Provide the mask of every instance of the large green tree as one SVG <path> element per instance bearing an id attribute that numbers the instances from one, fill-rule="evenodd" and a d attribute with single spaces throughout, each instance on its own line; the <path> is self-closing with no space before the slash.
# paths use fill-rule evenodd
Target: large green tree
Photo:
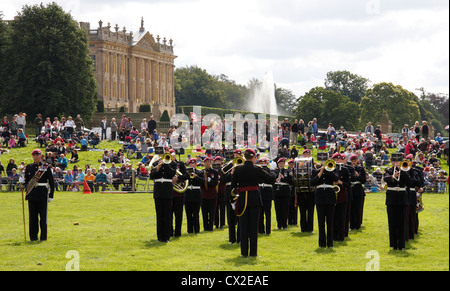
<path id="1" fill-rule="evenodd" d="M 345 71 L 334 71 L 328 72 L 325 81 L 325 89 L 331 90 L 342 93 L 344 95 L 349 97 L 351 101 L 355 102 L 360 103 L 362 97 L 364 97 L 367 89 L 369 88 L 369 79 L 363 77 L 344 70 Z"/>
<path id="2" fill-rule="evenodd" d="M 295 117 L 303 119 L 307 123 L 314 118 L 317 118 L 319 127 L 326 128 L 331 121 L 336 129 L 343 125 L 346 130 L 357 130 L 358 128 L 359 110 L 358 103 L 351 101 L 349 97 L 335 91 L 326 89 L 322 87 L 316 87 L 297 99 L 297 106 L 294 110 Z"/>
<path id="3" fill-rule="evenodd" d="M 393 132 L 399 132 L 405 123 L 411 126 L 417 121 L 421 120 L 421 118 L 418 104 L 414 99 L 418 97 L 412 93 L 398 85 L 394 85 L 391 83 L 382 82 L 374 85 L 372 89 L 368 89 L 365 97 L 363 97 L 360 104 L 361 116 L 361 123 L 364 124 L 370 121 L 375 124 L 383 120 L 385 112 L 387 113 L 389 118 L 393 124 L 392 125 Z"/>
<path id="4" fill-rule="evenodd" d="M 42 4 L 30 6 L 26 5 L 10 25 L 11 35 L 10 34 L 11 43 L 5 50 L 5 56 L 8 61 L 4 63 L 2 79 L 5 85 L 0 97 L 3 113 L 27 112 L 31 119 L 37 112 L 47 116 L 73 115 L 81 114 L 83 118 L 87 119 L 93 114 L 97 100 L 97 87 L 93 72 L 92 61 L 89 56 L 88 44 L 86 31 L 80 28 L 70 14 L 64 12 L 62 8 L 55 3 L 51 3 L 46 6 Z"/>

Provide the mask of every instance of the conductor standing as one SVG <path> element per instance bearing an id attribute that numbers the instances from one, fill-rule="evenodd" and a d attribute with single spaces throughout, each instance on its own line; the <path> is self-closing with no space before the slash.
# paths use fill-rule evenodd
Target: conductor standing
<path id="1" fill-rule="evenodd" d="M 249 243 L 250 245 L 250 256 L 257 257 L 257 244 L 259 217 L 259 212 L 262 205 L 261 196 L 260 192 L 258 188 L 258 183 L 262 181 L 268 184 L 273 184 L 275 181 L 275 175 L 267 172 L 260 167 L 254 165 L 256 162 L 256 153 L 251 149 L 247 149 L 244 153 L 245 160 L 244 164 L 233 169 L 231 185 L 233 191 L 236 195 L 237 200 L 235 208 L 236 213 L 239 218 L 240 237 L 241 241 L 240 245 L 241 249 L 241 256 L 246 257 L 249 255 Z"/>
<path id="2" fill-rule="evenodd" d="M 26 196 L 26 200 L 28 200 L 29 218 L 29 233 L 31 241 L 37 241 L 38 239 L 39 227 L 40 229 L 40 240 L 43 241 L 47 240 L 47 223 L 48 203 L 53 200 L 54 194 L 54 181 L 50 166 L 49 167 L 41 161 L 42 155 L 39 149 L 32 150 L 33 163 L 27 165 L 25 171 L 25 183 L 27 191 Z"/>

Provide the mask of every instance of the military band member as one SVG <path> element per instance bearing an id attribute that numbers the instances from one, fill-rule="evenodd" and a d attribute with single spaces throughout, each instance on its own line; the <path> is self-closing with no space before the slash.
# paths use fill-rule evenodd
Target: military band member
<path id="1" fill-rule="evenodd" d="M 347 189 L 346 198 L 346 207 L 345 216 L 344 237 L 348 237 L 349 232 L 350 228 L 350 223 L 351 205 L 353 198 L 353 183 L 357 181 L 356 175 L 355 172 L 356 172 L 354 167 L 351 163 L 350 158 L 352 156 L 348 156 L 344 154 L 341 154 L 341 158 L 344 165 L 347 169 L 348 169 L 350 177 L 350 185 Z"/>
<path id="2" fill-rule="evenodd" d="M 237 167 L 233 170 L 232 181 L 232 188 L 237 197 L 236 208 L 235 210 L 239 218 L 239 223 L 241 243 L 241 256 L 245 257 L 250 256 L 257 256 L 257 244 L 258 234 L 259 214 L 260 208 L 262 204 L 261 197 L 258 187 L 260 181 L 270 184 L 274 182 L 275 176 L 265 171 L 260 167 L 254 165 L 256 162 L 256 153 L 251 149 L 247 149 L 244 153 L 245 161 L 243 165 Z"/>
<path id="3" fill-rule="evenodd" d="M 311 174 L 313 169 L 311 168 L 309 173 L 305 173 L 302 179 L 306 180 L 303 186 L 299 187 L 297 190 L 297 203 L 299 207 L 300 215 L 300 226 L 301 232 L 313 232 L 314 219 L 315 197 L 315 189 L 311 186 L 310 182 L 311 178 Z M 309 149 L 305 149 L 302 154 L 302 157 L 307 158 L 312 158 L 310 167 L 314 167 L 314 161 L 311 156 L 311 153 Z M 299 170 L 301 171 L 306 171 L 306 168 Z"/>
<path id="4" fill-rule="evenodd" d="M 347 202 L 347 196 L 348 188 L 351 187 L 350 174 L 348 169 L 344 165 L 344 161 L 345 157 L 338 153 L 334 153 L 332 158 L 335 162 L 337 166 L 337 172 L 339 179 L 337 184 L 340 188 L 340 190 L 337 194 L 334 216 L 334 240 L 339 241 L 344 241 L 345 235 L 345 218 Z"/>
<path id="5" fill-rule="evenodd" d="M 363 166 L 358 164 L 358 155 L 351 155 L 350 159 L 353 167 L 354 167 L 356 180 L 355 182 L 352 182 L 352 189 L 353 199 L 351 204 L 350 223 L 350 229 L 360 229 L 362 224 L 363 210 L 363 201 L 365 193 L 364 190 L 364 185 L 366 182 L 366 172 Z"/>
<path id="6" fill-rule="evenodd" d="M 293 177 L 294 171 L 294 167 L 295 163 L 293 158 L 288 161 L 288 168 L 289 174 L 291 177 L 290 190 L 290 194 L 288 212 L 288 224 L 291 225 L 297 225 L 298 217 L 297 210 L 298 206 L 296 202 L 296 190 L 294 186 L 294 181 Z"/>
<path id="7" fill-rule="evenodd" d="M 412 180 L 412 185 L 407 190 L 409 197 L 409 204 L 407 208 L 407 235 L 406 240 L 410 239 L 414 239 L 416 226 L 417 222 L 416 208 L 417 200 L 417 193 L 416 189 L 420 189 L 422 184 L 421 177 L 421 172 L 413 163 L 413 155 L 409 154 L 405 158 L 411 162 L 411 167 L 408 172 Z"/>
<path id="8" fill-rule="evenodd" d="M 285 158 L 279 158 L 277 162 L 278 168 L 273 171 L 276 176 L 274 195 L 274 202 L 276 215 L 277 225 L 277 229 L 287 229 L 288 214 L 289 208 L 289 202 L 291 194 L 291 190 L 290 186 L 293 180 L 289 169 L 285 169 Z"/>
<path id="9" fill-rule="evenodd" d="M 38 240 L 39 227 L 40 229 L 40 240 L 43 241 L 47 240 L 47 225 L 48 203 L 54 199 L 54 180 L 51 168 L 42 162 L 42 155 L 39 149 L 32 150 L 33 163 L 27 165 L 25 169 L 25 183 L 27 191 L 26 200 L 28 200 L 29 218 L 29 232 L 30 240 L 34 241 Z M 34 176 L 37 180 L 32 179 Z"/>
<path id="10" fill-rule="evenodd" d="M 225 174 L 220 176 L 221 183 L 225 183 L 225 187 L 224 200 L 227 208 L 228 230 L 228 240 L 230 244 L 236 243 L 240 243 L 240 235 L 238 223 L 238 217 L 237 217 L 233 207 L 234 203 L 233 198 L 231 192 L 232 192 L 231 183 L 232 173 L 235 169 L 232 169 Z M 241 156 L 241 150 L 235 150 L 233 154 L 235 158 Z"/>
<path id="11" fill-rule="evenodd" d="M 187 233 L 199 233 L 200 229 L 199 216 L 201 204 L 201 189 L 200 185 L 205 181 L 199 178 L 199 176 L 202 173 L 196 169 L 197 164 L 197 160 L 195 158 L 191 158 L 188 162 L 188 172 L 193 173 L 190 174 L 189 185 L 185 193 L 185 208 L 187 224 Z"/>
<path id="12" fill-rule="evenodd" d="M 173 190 L 172 214 L 171 222 L 173 226 L 173 220 L 175 217 L 175 223 L 174 227 L 171 227 L 171 235 L 177 237 L 181 236 L 181 232 L 183 215 L 184 193 L 179 193 Z M 182 174 L 173 178 L 173 183 L 186 181 L 189 177 L 189 173 L 188 175 L 185 164 L 183 162 L 177 161 L 176 157 L 176 153 L 174 149 L 170 149 L 169 152 L 172 156 L 172 161 L 170 165 L 175 171 L 179 170 L 178 171 Z"/>
<path id="13" fill-rule="evenodd" d="M 317 212 L 319 232 L 319 248 L 329 247 L 333 247 L 333 229 L 334 209 L 336 201 L 336 195 L 333 186 L 334 183 L 338 181 L 338 176 L 335 171 L 331 171 L 325 170 L 325 166 L 323 164 L 320 169 L 313 171 L 311 182 L 312 186 L 316 186 L 315 201 Z"/>
<path id="14" fill-rule="evenodd" d="M 171 221 L 172 216 L 173 190 L 173 183 L 176 182 L 176 170 L 169 164 L 164 163 L 162 159 L 161 159 L 153 163 L 153 167 L 150 173 L 150 179 L 154 180 L 154 198 L 156 214 L 157 230 L 157 239 L 161 242 L 169 242 L 172 224 Z"/>
<path id="15" fill-rule="evenodd" d="M 387 169 L 383 179 L 387 183 L 386 201 L 388 220 L 389 236 L 390 246 L 395 250 L 405 250 L 406 230 L 406 210 L 409 202 L 409 198 L 405 188 L 412 186 L 412 180 L 408 172 L 400 170 L 399 166 L 400 162 L 393 162 L 393 167 Z"/>
<path id="16" fill-rule="evenodd" d="M 205 168 L 199 176 L 202 181 L 201 187 L 202 199 L 201 209 L 202 213 L 203 221 L 203 226 L 205 231 L 213 231 L 214 216 L 214 212 L 216 204 L 217 198 L 217 191 L 216 187 L 218 183 L 218 171 L 212 168 L 212 157 L 206 157 L 203 161 Z"/>
<path id="17" fill-rule="evenodd" d="M 225 207 L 224 196 L 225 188 L 226 184 L 221 182 L 220 178 L 223 173 L 221 169 L 223 164 L 223 158 L 220 156 L 216 156 L 214 159 L 214 166 L 218 172 L 219 177 L 219 181 L 217 187 L 217 201 L 215 209 L 215 215 L 214 224 L 216 228 L 218 228 L 222 229 L 225 224 Z"/>
<path id="18" fill-rule="evenodd" d="M 259 190 L 261 194 L 262 201 L 262 205 L 260 213 L 259 226 L 259 234 L 265 234 L 270 235 L 271 231 L 271 214 L 272 210 L 273 190 L 274 184 L 265 183 L 262 180 L 258 182 L 259 184 Z M 260 164 L 265 172 L 270 173 L 273 171 L 269 167 L 269 159 L 266 157 L 264 157 L 259 160 L 259 166 Z"/>

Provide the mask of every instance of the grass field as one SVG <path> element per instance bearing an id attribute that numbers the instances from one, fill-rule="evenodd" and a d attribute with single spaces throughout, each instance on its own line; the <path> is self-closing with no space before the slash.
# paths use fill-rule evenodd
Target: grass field
<path id="1" fill-rule="evenodd" d="M 156 238 L 156 221 L 153 197 L 150 193 L 120 194 L 83 194 L 79 192 L 55 192 L 55 199 L 49 204 L 48 241 L 30 243 L 27 230 L 27 242 L 23 237 L 21 192 L 0 192 L 0 270 L 48 270 L 63 271 L 77 261 L 81 271 L 120 270 L 248 271 L 342 270 L 363 271 L 376 261 L 381 271 L 449 270 L 449 195 L 428 193 L 423 196 L 425 210 L 419 214 L 420 221 L 419 234 L 414 241 L 408 241 L 406 252 L 394 251 L 389 248 L 387 218 L 384 193 L 369 193 L 366 197 L 363 226 L 359 231 L 351 231 L 345 242 L 335 242 L 333 249 L 318 249 L 317 219 L 315 218 L 314 234 L 301 234 L 299 226 L 292 226 L 285 230 L 276 230 L 274 210 L 272 216 L 272 235 L 259 235 L 258 254 L 262 257 L 241 259 L 239 245 L 228 245 L 228 228 L 195 234 L 187 234 L 184 218 L 181 237 L 172 239 L 170 243 L 159 243 Z M 11 157 L 29 162 L 33 145 L 1 156 L 4 166 Z M 90 152 L 80 156 L 82 165 L 87 161 L 97 165 L 102 152 Z"/>

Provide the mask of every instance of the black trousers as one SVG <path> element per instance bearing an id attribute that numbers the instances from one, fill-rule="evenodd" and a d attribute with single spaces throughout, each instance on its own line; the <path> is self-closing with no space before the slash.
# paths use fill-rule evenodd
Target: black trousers
<path id="1" fill-rule="evenodd" d="M 290 197 L 288 196 L 275 196 L 274 199 L 275 209 L 276 213 L 277 227 L 280 228 L 287 228 L 287 224 L 289 207 L 289 203 Z"/>
<path id="2" fill-rule="evenodd" d="M 185 204 L 185 208 L 187 224 L 187 233 L 199 233 L 200 231 L 199 215 L 200 211 L 201 203 L 199 202 L 186 202 Z"/>
<path id="3" fill-rule="evenodd" d="M 404 205 L 387 205 L 388 225 L 389 231 L 389 235 L 390 247 L 393 247 L 395 249 L 400 249 L 405 248 L 406 232 L 406 211 L 407 207 Z"/>
<path id="4" fill-rule="evenodd" d="M 346 202 L 342 203 L 336 204 L 335 208 L 334 217 L 334 240 L 341 241 L 343 241 L 345 237 L 345 222 L 347 203 Z"/>
<path id="5" fill-rule="evenodd" d="M 156 222 L 157 220 L 157 237 L 158 241 L 164 242 L 169 241 L 171 229 L 172 223 L 171 225 L 172 209 L 172 199 L 155 198 Z"/>
<path id="6" fill-rule="evenodd" d="M 173 218 L 175 218 L 175 226 L 172 225 L 171 230 L 171 234 L 176 237 L 177 237 L 181 236 L 181 232 L 183 215 L 183 211 L 184 197 L 175 197 L 173 198 L 172 207 L 172 217 L 171 221 L 173 224 Z"/>
<path id="7" fill-rule="evenodd" d="M 216 203 L 216 199 L 202 199 L 201 208 L 202 213 L 204 230 L 207 231 L 211 231 L 213 230 L 214 218 L 214 214 Z"/>
<path id="8" fill-rule="evenodd" d="M 217 199 L 217 201 L 215 209 L 215 216 L 214 225 L 217 227 L 215 228 L 222 227 L 225 225 L 225 211 L 224 194 L 222 193 L 223 194 L 218 194 Z"/>
<path id="9" fill-rule="evenodd" d="M 300 192 L 302 193 L 298 193 L 298 203 L 300 214 L 300 227 L 302 232 L 311 232 L 313 231 L 314 219 L 314 207 L 315 209 L 314 197 L 315 193 L 313 192 Z"/>
<path id="10" fill-rule="evenodd" d="M 272 204 L 272 200 L 263 200 L 262 202 L 263 204 L 261 208 L 259 222 L 259 233 L 264 234 L 270 234 L 271 232 L 271 218 Z"/>
<path id="11" fill-rule="evenodd" d="M 40 240 L 47 240 L 47 219 L 48 203 L 46 200 L 42 201 L 32 201 L 28 200 L 29 218 L 29 231 L 30 241 L 34 241 L 38 240 L 39 227 L 40 229 Z"/>
<path id="12" fill-rule="evenodd" d="M 355 195 L 355 192 L 353 192 L 353 198 L 351 207 L 350 220 L 350 229 L 360 229 L 362 222 L 362 217 L 364 196 L 359 193 Z"/>
<path id="13" fill-rule="evenodd" d="M 297 208 L 299 207 L 295 205 L 295 197 L 293 194 L 290 198 L 289 202 L 288 211 L 288 224 L 291 225 L 297 225 L 298 219 L 298 213 Z"/>
<path id="14" fill-rule="evenodd" d="M 229 242 L 232 243 L 240 242 L 240 230 L 238 221 L 238 217 L 236 215 L 234 210 L 231 205 L 230 201 L 225 202 L 227 206 L 228 226 L 229 238 Z M 236 230 L 237 227 L 237 232 Z"/>
<path id="15" fill-rule="evenodd" d="M 247 206 L 247 207 L 243 215 L 239 217 L 240 236 L 241 240 L 240 244 L 241 248 L 241 255 L 246 257 L 247 255 L 253 256 L 257 256 L 257 246 L 258 232 L 259 216 L 260 206 Z M 250 246 L 250 252 L 248 251 Z"/>
<path id="16" fill-rule="evenodd" d="M 323 204 L 317 205 L 316 203 L 317 215 L 318 219 L 319 237 L 319 247 L 333 247 L 333 242 L 334 212 L 335 206 L 331 204 Z"/>

